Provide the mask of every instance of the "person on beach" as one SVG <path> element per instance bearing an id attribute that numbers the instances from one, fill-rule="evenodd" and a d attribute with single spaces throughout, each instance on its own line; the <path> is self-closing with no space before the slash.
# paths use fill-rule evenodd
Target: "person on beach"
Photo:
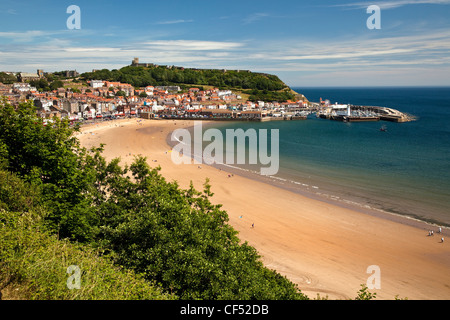
<path id="1" fill-rule="evenodd" d="M 252 223 L 252 228 L 254 228 L 254 223 Z"/>
<path id="2" fill-rule="evenodd" d="M 441 238 L 441 243 L 445 242 L 444 241 L 444 237 Z"/>

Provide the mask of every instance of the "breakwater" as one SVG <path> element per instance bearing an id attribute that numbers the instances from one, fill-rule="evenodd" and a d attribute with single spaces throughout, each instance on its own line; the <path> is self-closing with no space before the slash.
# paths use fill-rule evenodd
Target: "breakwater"
<path id="1" fill-rule="evenodd" d="M 319 106 L 316 103 L 316 113 L 318 118 L 328 119 L 337 121 L 350 122 L 386 121 L 399 123 L 413 121 L 417 119 L 416 117 L 407 113 L 401 112 L 398 110 L 391 108 L 373 106 L 335 105 Z"/>

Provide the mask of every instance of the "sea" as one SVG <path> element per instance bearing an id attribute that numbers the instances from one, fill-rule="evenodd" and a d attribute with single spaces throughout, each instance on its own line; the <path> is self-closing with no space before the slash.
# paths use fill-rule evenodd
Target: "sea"
<path id="1" fill-rule="evenodd" d="M 400 87 L 354 88 L 292 88 L 302 94 L 312 103 L 327 99 L 332 103 L 388 107 L 416 116 L 416 121 L 402 123 L 384 122 L 341 122 L 317 118 L 313 113 L 306 120 L 290 121 L 246 122 L 229 122 L 213 125 L 224 133 L 228 129 L 268 129 L 279 129 L 279 172 L 269 178 L 286 186 L 302 190 L 319 198 L 339 204 L 348 204 L 412 218 L 443 226 L 450 226 L 450 87 Z M 255 166 L 243 165 L 233 165 L 257 176 L 259 172 Z M 387 131 L 380 131 L 381 126 L 385 126 Z"/>

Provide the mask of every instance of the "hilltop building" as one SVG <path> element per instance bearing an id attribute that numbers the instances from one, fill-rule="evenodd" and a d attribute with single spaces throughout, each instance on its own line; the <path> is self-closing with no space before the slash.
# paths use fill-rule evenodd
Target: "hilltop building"
<path id="1" fill-rule="evenodd" d="M 140 67 L 153 67 L 157 65 L 150 63 L 140 63 L 139 61 L 139 57 L 138 59 L 137 57 L 133 59 L 131 66 Z"/>
<path id="2" fill-rule="evenodd" d="M 23 82 L 35 80 L 39 80 L 40 79 L 44 76 L 43 71 L 44 70 L 37 70 L 37 73 L 29 73 L 23 72 L 19 73 L 18 77 L 19 81 Z"/>
<path id="3" fill-rule="evenodd" d="M 70 77 L 78 77 L 79 75 L 79 73 L 75 70 L 66 70 L 65 73 L 65 77 L 69 78 Z"/>

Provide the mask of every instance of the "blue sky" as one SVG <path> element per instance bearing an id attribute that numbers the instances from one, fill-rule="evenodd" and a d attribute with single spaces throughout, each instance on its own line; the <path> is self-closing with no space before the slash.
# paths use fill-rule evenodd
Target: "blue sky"
<path id="1" fill-rule="evenodd" d="M 348 0 L 340 1 L 234 0 L 226 1 L 202 0 L 180 1 L 109 1 L 101 0 L 41 1 L 2 0 L 0 12 L 0 71 L 17 71 L 34 72 L 39 68 L 49 72 L 76 68 L 80 72 L 103 68 L 114 69 L 129 65 L 134 57 L 139 57 L 142 62 L 200 68 L 243 69 L 276 74 L 290 86 L 395 86 L 450 85 L 450 0 L 400 0 L 370 1 Z M 81 8 L 81 30 L 69 30 L 65 24 L 70 15 L 65 11 L 72 4 Z M 370 5 L 378 5 L 381 10 L 381 29 L 368 30 L 366 22 L 371 15 L 365 12 Z"/>

